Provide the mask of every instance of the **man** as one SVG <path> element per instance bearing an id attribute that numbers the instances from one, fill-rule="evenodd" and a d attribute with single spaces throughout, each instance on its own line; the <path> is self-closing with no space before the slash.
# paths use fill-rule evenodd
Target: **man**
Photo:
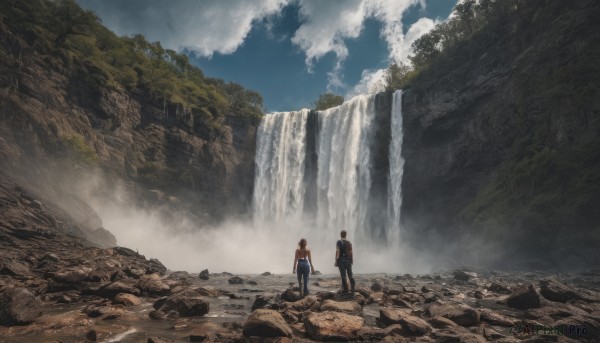
<path id="1" fill-rule="evenodd" d="M 344 229 L 340 233 L 341 239 L 337 241 L 336 246 L 336 251 L 335 264 L 339 269 L 341 275 L 343 292 L 348 293 L 348 287 L 346 279 L 346 273 L 350 281 L 351 288 L 351 292 L 354 293 L 355 289 L 355 279 L 353 278 L 352 267 L 353 262 L 352 245 L 346 238 L 347 233 Z"/>

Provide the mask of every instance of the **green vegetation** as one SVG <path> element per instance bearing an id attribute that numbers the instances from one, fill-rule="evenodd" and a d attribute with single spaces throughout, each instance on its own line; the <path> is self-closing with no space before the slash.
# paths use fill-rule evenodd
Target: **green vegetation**
<path id="1" fill-rule="evenodd" d="M 196 121 L 217 130 L 226 115 L 245 117 L 257 120 L 263 116 L 263 100 L 260 94 L 233 83 L 227 83 L 222 80 L 205 77 L 200 69 L 190 64 L 186 55 L 162 47 L 159 42 L 149 42 L 141 34 L 128 37 L 119 37 L 102 25 L 99 19 L 93 12 L 83 10 L 72 0 L 7 0 L 0 3 L 0 22 L 10 27 L 12 31 L 17 33 L 33 48 L 40 54 L 61 59 L 67 64 L 80 69 L 81 74 L 90 87 L 99 91 L 106 89 L 122 91 L 141 91 L 159 104 L 169 105 L 192 113 Z"/>
<path id="2" fill-rule="evenodd" d="M 344 101 L 344 97 L 339 95 L 337 95 L 330 93 L 323 93 L 325 94 L 320 94 L 318 99 L 313 103 L 315 110 L 326 110 L 326 109 L 341 105 Z"/>
<path id="3" fill-rule="evenodd" d="M 75 162 L 87 166 L 96 166 L 98 162 L 98 157 L 94 148 L 87 144 L 83 136 L 78 134 L 70 136 L 62 137 L 61 142 L 62 147 L 64 152 L 66 156 Z"/>
<path id="4" fill-rule="evenodd" d="M 516 13 L 524 17 L 531 16 L 539 4 L 524 0 L 466 0 L 456 6 L 454 17 L 447 21 L 439 24 L 430 32 L 422 36 L 413 43 L 413 55 L 409 57 L 412 66 L 392 64 L 388 69 L 386 78 L 389 90 L 393 90 L 410 87 L 417 76 L 441 59 L 472 60 L 474 56 L 471 51 L 462 51 L 463 43 L 476 36 L 481 45 L 491 44 L 499 39 L 504 28 L 500 28 L 508 17 Z M 486 31 L 485 35 L 481 35 L 481 31 Z"/>

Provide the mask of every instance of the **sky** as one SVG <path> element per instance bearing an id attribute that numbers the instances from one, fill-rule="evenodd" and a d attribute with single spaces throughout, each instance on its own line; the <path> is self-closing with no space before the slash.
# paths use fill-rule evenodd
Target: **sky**
<path id="1" fill-rule="evenodd" d="M 120 35 L 144 34 L 149 41 L 160 41 L 163 47 L 186 53 L 192 63 L 201 68 L 205 75 L 235 82 L 259 92 L 263 97 L 267 112 L 296 110 L 311 107 L 320 94 L 330 92 L 349 97 L 381 90 L 385 68 L 391 63 L 408 62 L 412 42 L 433 28 L 435 24 L 448 18 L 457 0 L 215 0 L 77 0 L 82 7 L 93 10 L 107 27 Z"/>

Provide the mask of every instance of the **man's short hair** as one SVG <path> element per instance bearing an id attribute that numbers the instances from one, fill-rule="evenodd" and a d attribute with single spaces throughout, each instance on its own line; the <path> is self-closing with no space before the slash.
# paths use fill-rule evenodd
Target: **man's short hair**
<path id="1" fill-rule="evenodd" d="M 347 234 L 346 230 L 343 230 L 340 232 L 341 238 L 346 238 Z"/>

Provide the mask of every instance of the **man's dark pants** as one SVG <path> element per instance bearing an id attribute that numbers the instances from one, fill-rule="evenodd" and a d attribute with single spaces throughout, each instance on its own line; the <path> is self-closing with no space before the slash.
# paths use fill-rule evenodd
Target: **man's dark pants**
<path id="1" fill-rule="evenodd" d="M 355 279 L 353 278 L 352 265 L 351 261 L 348 259 L 341 257 L 338 262 L 338 266 L 342 280 L 342 287 L 344 291 L 344 292 L 348 292 L 348 286 L 346 278 L 346 274 L 347 274 L 350 281 L 351 289 L 353 293 L 355 289 Z"/>

